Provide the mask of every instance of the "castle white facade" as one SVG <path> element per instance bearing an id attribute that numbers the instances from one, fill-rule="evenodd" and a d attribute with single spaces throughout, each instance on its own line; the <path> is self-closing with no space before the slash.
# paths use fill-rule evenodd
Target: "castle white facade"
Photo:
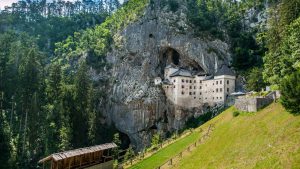
<path id="1" fill-rule="evenodd" d="M 227 66 L 223 65 L 220 70 L 217 71 L 214 76 L 210 76 L 204 73 L 200 73 L 194 74 L 190 71 L 170 65 L 165 68 L 164 80 L 161 80 L 158 78 L 155 79 L 155 85 L 162 84 L 163 88 L 168 99 L 176 105 L 188 108 L 199 107 L 205 104 L 209 106 L 214 106 L 220 104 L 224 104 L 226 100 L 230 94 L 235 92 L 235 82 L 236 78 L 234 73 Z"/>

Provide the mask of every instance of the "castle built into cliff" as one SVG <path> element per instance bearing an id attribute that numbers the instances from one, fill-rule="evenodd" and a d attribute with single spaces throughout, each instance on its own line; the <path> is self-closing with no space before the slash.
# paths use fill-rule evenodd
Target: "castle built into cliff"
<path id="1" fill-rule="evenodd" d="M 224 64 L 214 75 L 210 75 L 204 72 L 195 72 L 184 69 L 173 65 L 168 65 L 170 66 L 165 67 L 164 75 L 164 79 L 158 78 L 155 79 L 155 84 L 158 85 L 162 84 L 162 86 L 168 99 L 176 105 L 188 108 L 199 107 L 206 105 L 209 106 L 213 106 L 220 105 L 225 103 L 230 94 L 235 92 L 235 82 L 236 78 L 234 72 Z"/>

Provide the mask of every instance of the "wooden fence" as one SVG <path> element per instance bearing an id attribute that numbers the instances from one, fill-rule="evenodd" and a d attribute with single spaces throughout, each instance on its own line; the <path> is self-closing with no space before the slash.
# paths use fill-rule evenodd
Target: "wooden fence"
<path id="1" fill-rule="evenodd" d="M 214 124 L 210 124 L 208 129 L 206 133 L 198 140 L 194 143 L 193 143 L 190 145 L 185 149 L 167 161 L 163 164 L 160 166 L 156 168 L 158 169 L 162 169 L 169 168 L 180 161 L 180 160 L 183 156 L 187 155 L 195 148 L 199 145 L 203 143 L 207 138 L 209 138 L 211 132 L 214 128 Z"/>
<path id="2" fill-rule="evenodd" d="M 202 128 L 198 129 L 193 129 L 187 130 L 180 134 L 181 135 L 176 135 L 173 137 L 168 139 L 161 143 L 157 146 L 146 150 L 134 156 L 128 160 L 124 160 L 126 149 L 118 153 L 123 155 L 119 155 L 118 160 L 119 161 L 116 167 L 121 169 L 125 167 L 126 168 L 128 168 L 133 165 L 141 161 L 146 158 L 151 156 L 159 151 L 163 148 L 173 143 L 178 140 L 191 134 L 194 132 L 201 132 Z"/>
<path id="3" fill-rule="evenodd" d="M 202 132 L 201 128 L 197 129 L 191 129 L 186 131 L 180 135 L 169 139 L 160 144 L 157 148 L 150 149 L 145 152 L 139 153 L 140 154 L 134 156 L 128 160 L 126 161 L 124 160 L 124 156 L 125 155 L 119 156 L 118 160 L 123 162 L 119 162 L 116 168 L 122 169 L 123 167 L 128 168 L 133 165 L 141 161 L 146 158 L 151 156 L 156 153 L 163 148 L 173 143 L 179 139 L 177 138 L 182 138 L 187 136 L 193 133 L 194 132 Z M 184 150 L 167 161 L 162 165 L 157 168 L 158 169 L 168 168 L 169 167 L 173 165 L 180 160 L 183 156 L 192 151 L 192 149 L 203 143 L 209 136 L 210 132 L 213 130 L 214 126 L 213 124 L 210 124 L 206 133 L 198 140 L 194 143 L 190 145 Z M 122 153 L 124 154 L 124 151 L 126 151 L 125 149 Z"/>

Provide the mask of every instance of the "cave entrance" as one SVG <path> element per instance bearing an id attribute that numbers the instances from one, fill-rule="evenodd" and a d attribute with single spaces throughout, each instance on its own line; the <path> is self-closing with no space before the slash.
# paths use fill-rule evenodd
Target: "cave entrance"
<path id="1" fill-rule="evenodd" d="M 171 48 L 168 47 L 168 48 L 163 49 L 160 55 L 160 65 L 159 65 L 161 69 L 161 73 L 162 75 L 164 74 L 164 70 L 166 66 L 171 64 L 179 66 L 181 66 L 180 58 L 180 54 L 175 49 Z"/>
<path id="2" fill-rule="evenodd" d="M 121 142 L 120 148 L 124 150 L 129 148 L 129 147 L 131 143 L 130 139 L 128 135 L 124 133 L 119 131 L 119 134 Z"/>
<path id="3" fill-rule="evenodd" d="M 181 65 L 180 64 L 180 55 L 175 49 L 171 48 L 167 48 L 163 55 L 165 56 L 163 57 L 167 59 L 167 64 Z"/>

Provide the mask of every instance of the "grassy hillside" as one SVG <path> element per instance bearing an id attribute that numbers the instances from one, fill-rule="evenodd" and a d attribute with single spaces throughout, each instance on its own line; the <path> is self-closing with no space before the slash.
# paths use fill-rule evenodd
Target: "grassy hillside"
<path id="1" fill-rule="evenodd" d="M 187 168 L 191 169 L 208 168 L 261 168 L 267 169 L 276 168 L 286 168 L 300 169 L 300 116 L 294 116 L 286 112 L 280 104 L 273 104 L 268 107 L 256 113 L 252 113 L 242 114 L 236 118 L 231 115 L 235 108 L 228 109 L 219 116 L 208 123 L 216 123 L 215 128 L 210 137 L 205 143 L 199 146 L 193 151 L 189 155 L 185 156 L 174 168 Z"/>
<path id="2" fill-rule="evenodd" d="M 142 161 L 131 167 L 129 168 L 132 169 L 153 169 L 163 164 L 169 159 L 179 153 L 196 140 L 200 138 L 201 133 L 199 132 L 193 132 L 193 133 L 189 135 L 184 138 L 180 139 L 174 143 L 159 151 L 150 157 Z"/>
<path id="3" fill-rule="evenodd" d="M 200 127 L 202 128 L 205 132 L 210 124 L 214 124 L 215 127 L 210 136 L 204 143 L 196 147 L 192 152 L 185 155 L 180 161 L 170 168 L 190 169 L 209 168 L 225 169 L 256 168 L 270 169 L 273 168 L 286 168 L 300 169 L 300 116 L 294 116 L 290 114 L 278 103 L 275 103 L 256 113 L 243 113 L 236 117 L 233 117 L 234 108 L 229 108 L 217 117 Z M 156 168 L 164 163 L 169 159 L 173 157 L 192 143 L 197 141 L 202 134 L 195 132 L 194 134 L 182 139 L 167 147 L 150 157 L 131 167 L 133 169 L 151 169 Z"/>

